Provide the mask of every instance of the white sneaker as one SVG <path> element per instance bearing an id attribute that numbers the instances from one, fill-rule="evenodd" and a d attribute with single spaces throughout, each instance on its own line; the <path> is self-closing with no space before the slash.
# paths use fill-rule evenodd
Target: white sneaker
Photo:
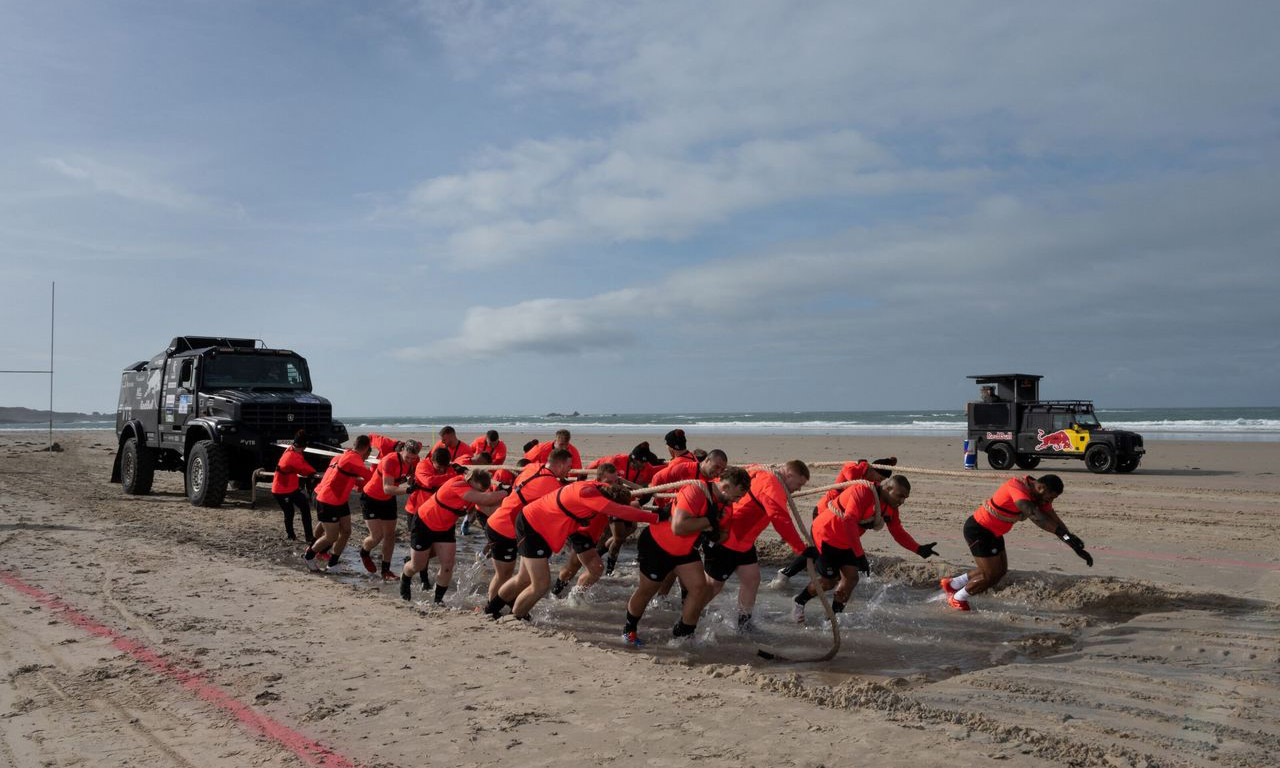
<path id="1" fill-rule="evenodd" d="M 790 577 L 786 575 L 782 569 L 779 569 L 774 579 L 770 582 L 769 587 L 774 590 L 781 590 L 786 588 L 790 582 Z"/>
<path id="2" fill-rule="evenodd" d="M 795 603 L 792 608 L 791 617 L 793 621 L 798 624 L 805 624 L 805 606 Z"/>
<path id="3" fill-rule="evenodd" d="M 318 558 L 306 559 L 304 554 L 303 558 L 305 564 L 310 571 L 315 572 L 320 571 L 320 565 Z"/>

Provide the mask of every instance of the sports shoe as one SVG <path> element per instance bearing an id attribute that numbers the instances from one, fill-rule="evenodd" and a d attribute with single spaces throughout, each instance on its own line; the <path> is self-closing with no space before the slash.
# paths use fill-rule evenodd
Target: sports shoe
<path id="1" fill-rule="evenodd" d="M 568 583 L 558 577 L 551 588 L 551 593 L 558 598 L 568 585 Z"/>
<path id="2" fill-rule="evenodd" d="M 400 578 L 400 596 L 404 601 L 412 601 L 412 577 L 402 575 Z"/>
<path id="3" fill-rule="evenodd" d="M 964 600 L 959 600 L 954 597 L 954 593 L 947 596 L 947 602 L 950 607 L 962 611 L 969 611 L 971 610 L 969 602 Z"/>
<path id="4" fill-rule="evenodd" d="M 326 552 L 318 553 L 315 559 L 319 560 L 326 563 L 330 560 L 331 555 L 327 550 Z"/>
<path id="5" fill-rule="evenodd" d="M 320 563 L 318 557 L 308 559 L 304 557 L 304 562 L 309 570 L 313 572 L 318 572 L 320 569 Z"/>
<path id="6" fill-rule="evenodd" d="M 792 621 L 798 624 L 805 624 L 805 606 L 795 603 L 792 608 L 791 617 Z"/>
<path id="7" fill-rule="evenodd" d="M 945 577 L 940 580 L 940 587 L 946 594 L 949 597 L 955 594 L 959 590 L 951 586 L 951 577 Z"/>
<path id="8" fill-rule="evenodd" d="M 644 646 L 645 644 L 638 636 L 637 632 L 623 632 L 622 637 L 625 644 L 629 646 L 638 648 Z"/>
<path id="9" fill-rule="evenodd" d="M 791 578 L 784 573 L 783 569 L 779 569 L 774 579 L 770 582 L 769 587 L 775 590 L 781 590 L 787 587 Z"/>
<path id="10" fill-rule="evenodd" d="M 381 577 L 384 582 L 393 582 L 398 580 L 400 578 L 395 574 L 389 570 L 382 572 Z"/>
<path id="11" fill-rule="evenodd" d="M 377 572 L 377 567 L 373 560 L 372 561 L 371 553 L 361 550 L 359 554 L 362 563 L 368 573 L 372 574 Z"/>

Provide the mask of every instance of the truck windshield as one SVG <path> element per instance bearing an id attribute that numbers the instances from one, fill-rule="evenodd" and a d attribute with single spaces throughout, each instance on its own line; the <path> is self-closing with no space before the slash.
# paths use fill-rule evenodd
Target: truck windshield
<path id="1" fill-rule="evenodd" d="M 217 354 L 207 358 L 203 365 L 203 383 L 208 388 L 244 388 L 309 390 L 310 386 L 305 365 L 300 358 L 289 356 L 227 354 Z"/>

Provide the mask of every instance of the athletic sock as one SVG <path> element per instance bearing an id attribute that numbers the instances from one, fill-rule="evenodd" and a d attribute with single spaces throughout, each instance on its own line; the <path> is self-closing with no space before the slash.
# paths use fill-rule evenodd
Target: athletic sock
<path id="1" fill-rule="evenodd" d="M 500 596 L 496 596 L 489 600 L 484 610 L 485 613 L 496 619 L 501 615 L 501 611 L 508 604 Z"/>
<path id="2" fill-rule="evenodd" d="M 383 560 L 385 561 L 381 561 L 381 571 L 384 575 L 391 572 L 391 567 L 390 562 Z"/>
<path id="3" fill-rule="evenodd" d="M 552 595 L 558 596 L 562 593 L 567 584 L 563 579 L 558 577 L 551 589 Z"/>
<path id="4" fill-rule="evenodd" d="M 606 574 L 611 574 L 614 572 L 617 562 L 617 557 L 609 556 L 606 561 Z"/>
<path id="5" fill-rule="evenodd" d="M 958 601 L 967 602 L 970 596 L 966 588 L 962 588 L 955 593 L 953 597 Z"/>
<path id="6" fill-rule="evenodd" d="M 445 593 L 449 590 L 449 585 L 436 585 L 435 590 L 434 603 L 442 603 Z"/>
<path id="7" fill-rule="evenodd" d="M 737 625 L 739 629 L 743 629 L 750 621 L 753 615 L 749 613 L 739 613 Z"/>
<path id="8" fill-rule="evenodd" d="M 682 637 L 692 635 L 696 630 L 696 624 L 691 625 L 686 623 L 682 620 L 678 620 L 674 626 L 671 634 L 675 637 Z"/>
<path id="9" fill-rule="evenodd" d="M 809 592 L 807 588 L 796 595 L 794 602 L 797 604 L 802 606 L 807 604 L 807 603 L 816 596 Z"/>
<path id="10" fill-rule="evenodd" d="M 626 621 L 624 627 L 624 633 L 631 633 L 638 632 L 638 624 L 642 617 L 633 615 L 626 611 Z"/>
<path id="11" fill-rule="evenodd" d="M 958 576 L 952 577 L 949 581 L 951 587 L 957 590 L 965 588 L 969 581 L 969 575 L 966 571 Z"/>
<path id="12" fill-rule="evenodd" d="M 371 557 L 371 551 L 363 548 L 359 548 L 359 554 L 362 559 L 366 557 Z"/>
<path id="13" fill-rule="evenodd" d="M 309 560 L 314 560 L 317 554 L 310 545 L 308 546 L 304 553 L 304 559 Z"/>
<path id="14" fill-rule="evenodd" d="M 430 589 L 432 585 L 427 572 L 425 570 L 420 573 L 420 579 L 424 589 Z"/>
<path id="15" fill-rule="evenodd" d="M 834 613 L 840 613 L 844 610 L 846 603 L 839 601 L 832 601 L 832 609 Z"/>

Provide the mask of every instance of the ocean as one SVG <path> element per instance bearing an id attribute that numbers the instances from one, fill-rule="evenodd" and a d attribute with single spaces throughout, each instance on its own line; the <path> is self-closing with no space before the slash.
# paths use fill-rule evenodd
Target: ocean
<path id="1" fill-rule="evenodd" d="M 351 433 L 400 431 L 430 434 L 446 423 L 457 427 L 466 438 L 490 428 L 504 431 L 542 433 L 562 427 L 585 433 L 631 433 L 659 435 L 676 426 L 692 431 L 793 435 L 861 435 L 962 436 L 965 430 L 964 411 L 918 409 L 898 411 L 850 411 L 627 414 L 441 416 L 339 416 Z M 1239 441 L 1280 441 L 1280 407 L 1230 408 L 1101 409 L 1096 414 L 1104 426 L 1137 431 L 1146 438 Z M 114 421 L 87 421 L 55 424 L 55 430 L 114 430 Z M 44 431 L 48 426 L 42 424 L 0 425 L 0 431 Z"/>

